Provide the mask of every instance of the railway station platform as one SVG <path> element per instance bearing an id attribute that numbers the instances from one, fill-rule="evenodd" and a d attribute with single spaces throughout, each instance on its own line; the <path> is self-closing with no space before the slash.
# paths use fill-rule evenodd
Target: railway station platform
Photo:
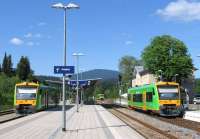
<path id="1" fill-rule="evenodd" d="M 45 111 L 34 114 L 18 119 L 8 122 L 0 124 L 0 138 L 13 139 L 66 139 L 123 139 L 143 139 L 143 137 L 138 133 L 123 122 L 113 115 L 103 107 L 98 105 L 84 105 L 80 108 L 78 114 L 76 111 L 76 107 L 68 108 L 66 115 L 67 115 L 67 119 L 66 123 L 67 127 L 65 132 L 61 132 L 62 118 L 61 120 L 62 114 L 61 109 L 57 110 Z"/>
<path id="2" fill-rule="evenodd" d="M 191 121 L 200 122 L 200 110 L 196 110 L 198 111 L 186 111 L 185 116 L 184 114 L 184 119 L 191 120 Z"/>

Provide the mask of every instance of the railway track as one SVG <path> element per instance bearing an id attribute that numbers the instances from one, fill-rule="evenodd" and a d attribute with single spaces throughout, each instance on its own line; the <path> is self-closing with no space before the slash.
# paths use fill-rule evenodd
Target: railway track
<path id="1" fill-rule="evenodd" d="M 10 114 L 14 113 L 16 111 L 13 109 L 9 109 L 11 110 L 1 111 L 0 112 L 0 116 Z"/>
<path id="2" fill-rule="evenodd" d="M 117 117 L 123 121 L 132 128 L 139 132 L 143 136 L 148 139 L 153 138 L 157 139 L 164 138 L 170 138 L 175 139 L 173 138 L 188 139 L 199 139 L 200 137 L 200 123 L 187 120 L 183 119 L 184 118 L 167 117 L 163 117 L 156 115 L 154 115 L 143 112 L 132 110 L 131 110 L 124 106 L 114 105 L 108 105 L 104 104 L 103 106 L 106 108 Z"/>
<path id="3" fill-rule="evenodd" d="M 155 118 L 164 122 L 165 122 L 175 125 L 185 128 L 190 129 L 196 131 L 200 133 L 200 123 L 198 122 L 188 120 L 178 117 L 164 117 L 157 115 L 148 114 L 144 112 L 140 112 L 143 114 L 147 115 L 148 116 L 152 116 L 150 117 Z M 117 108 L 116 107 L 120 108 L 124 108 L 128 110 L 129 110 L 127 106 L 116 105 L 112 105 L 113 108 Z"/>
<path id="4" fill-rule="evenodd" d="M 200 133 L 200 123 L 192 121 L 177 117 L 175 118 L 168 118 L 157 116 L 156 118 L 162 121 L 176 125 L 182 127 L 196 131 Z"/>
<path id="5" fill-rule="evenodd" d="M 147 139 L 153 139 L 151 138 L 158 139 L 177 139 L 179 138 L 167 132 L 163 131 L 158 128 L 154 127 L 146 122 L 145 121 L 141 121 L 121 111 L 117 109 L 110 109 L 109 111 L 124 122 L 139 133 L 140 134 Z"/>
<path id="6" fill-rule="evenodd" d="M 15 110 L 13 109 L 9 109 L 11 110 L 1 111 L 0 112 L 0 124 L 5 123 L 9 121 L 10 121 L 24 117 L 26 115 L 19 115 L 15 114 Z"/>

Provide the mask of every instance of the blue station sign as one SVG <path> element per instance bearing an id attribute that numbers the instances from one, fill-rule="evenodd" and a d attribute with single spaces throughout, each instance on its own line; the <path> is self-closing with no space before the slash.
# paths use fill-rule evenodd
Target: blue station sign
<path id="1" fill-rule="evenodd" d="M 63 75 L 68 74 L 74 74 L 75 70 L 75 67 L 73 66 L 54 66 L 54 74 L 65 74 Z"/>
<path id="2" fill-rule="evenodd" d="M 78 83 L 79 86 L 84 86 L 89 85 L 90 81 L 84 80 L 79 80 Z M 68 85 L 73 86 L 77 86 L 77 81 L 75 80 L 70 80 L 72 81 L 68 81 Z"/>

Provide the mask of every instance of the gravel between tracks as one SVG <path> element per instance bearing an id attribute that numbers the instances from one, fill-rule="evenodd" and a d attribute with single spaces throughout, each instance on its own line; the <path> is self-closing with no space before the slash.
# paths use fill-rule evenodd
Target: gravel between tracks
<path id="1" fill-rule="evenodd" d="M 24 117 L 21 115 L 16 114 L 14 113 L 10 113 L 12 114 L 8 114 L 0 116 L 0 124 L 13 120 Z"/>
<path id="2" fill-rule="evenodd" d="M 113 109 L 109 110 L 109 111 L 124 122 L 130 127 L 132 128 L 144 137 L 144 138 L 149 139 L 169 139 L 168 137 L 164 136 L 161 134 L 153 130 L 154 129 L 149 128 L 135 120 L 131 119 L 123 114 Z"/>
<path id="3" fill-rule="evenodd" d="M 138 111 L 129 110 L 125 108 L 118 108 L 116 109 L 131 116 L 141 121 L 146 122 L 152 126 L 157 128 L 163 131 L 173 135 L 179 139 L 200 139 L 200 132 L 189 129 L 179 126 L 166 122 L 160 120 L 156 118 L 154 118 L 151 116 L 146 115 L 142 113 L 136 112 Z"/>

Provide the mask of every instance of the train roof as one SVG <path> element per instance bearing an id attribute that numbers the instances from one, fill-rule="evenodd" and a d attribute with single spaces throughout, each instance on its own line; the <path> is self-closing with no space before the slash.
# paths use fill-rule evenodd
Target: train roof
<path id="1" fill-rule="evenodd" d="M 145 85 L 134 87 L 127 89 L 130 90 L 137 90 L 146 88 L 150 87 L 154 87 L 156 85 L 154 84 L 145 84 Z"/>
<path id="2" fill-rule="evenodd" d="M 22 83 L 17 83 L 16 86 L 34 86 L 38 87 L 40 85 L 38 83 L 30 82 L 20 82 Z"/>
<path id="3" fill-rule="evenodd" d="M 38 83 L 32 82 L 20 82 L 22 83 L 17 83 L 16 86 L 32 86 L 39 87 L 43 89 L 55 89 L 57 88 L 45 85 L 42 85 Z"/>
<path id="4" fill-rule="evenodd" d="M 180 85 L 178 83 L 174 82 L 157 82 L 156 85 Z"/>
<path id="5" fill-rule="evenodd" d="M 127 90 L 137 90 L 146 88 L 151 87 L 152 87 L 160 85 L 180 85 L 178 83 L 174 82 L 156 82 L 158 83 L 146 84 L 141 86 L 133 87 Z"/>

